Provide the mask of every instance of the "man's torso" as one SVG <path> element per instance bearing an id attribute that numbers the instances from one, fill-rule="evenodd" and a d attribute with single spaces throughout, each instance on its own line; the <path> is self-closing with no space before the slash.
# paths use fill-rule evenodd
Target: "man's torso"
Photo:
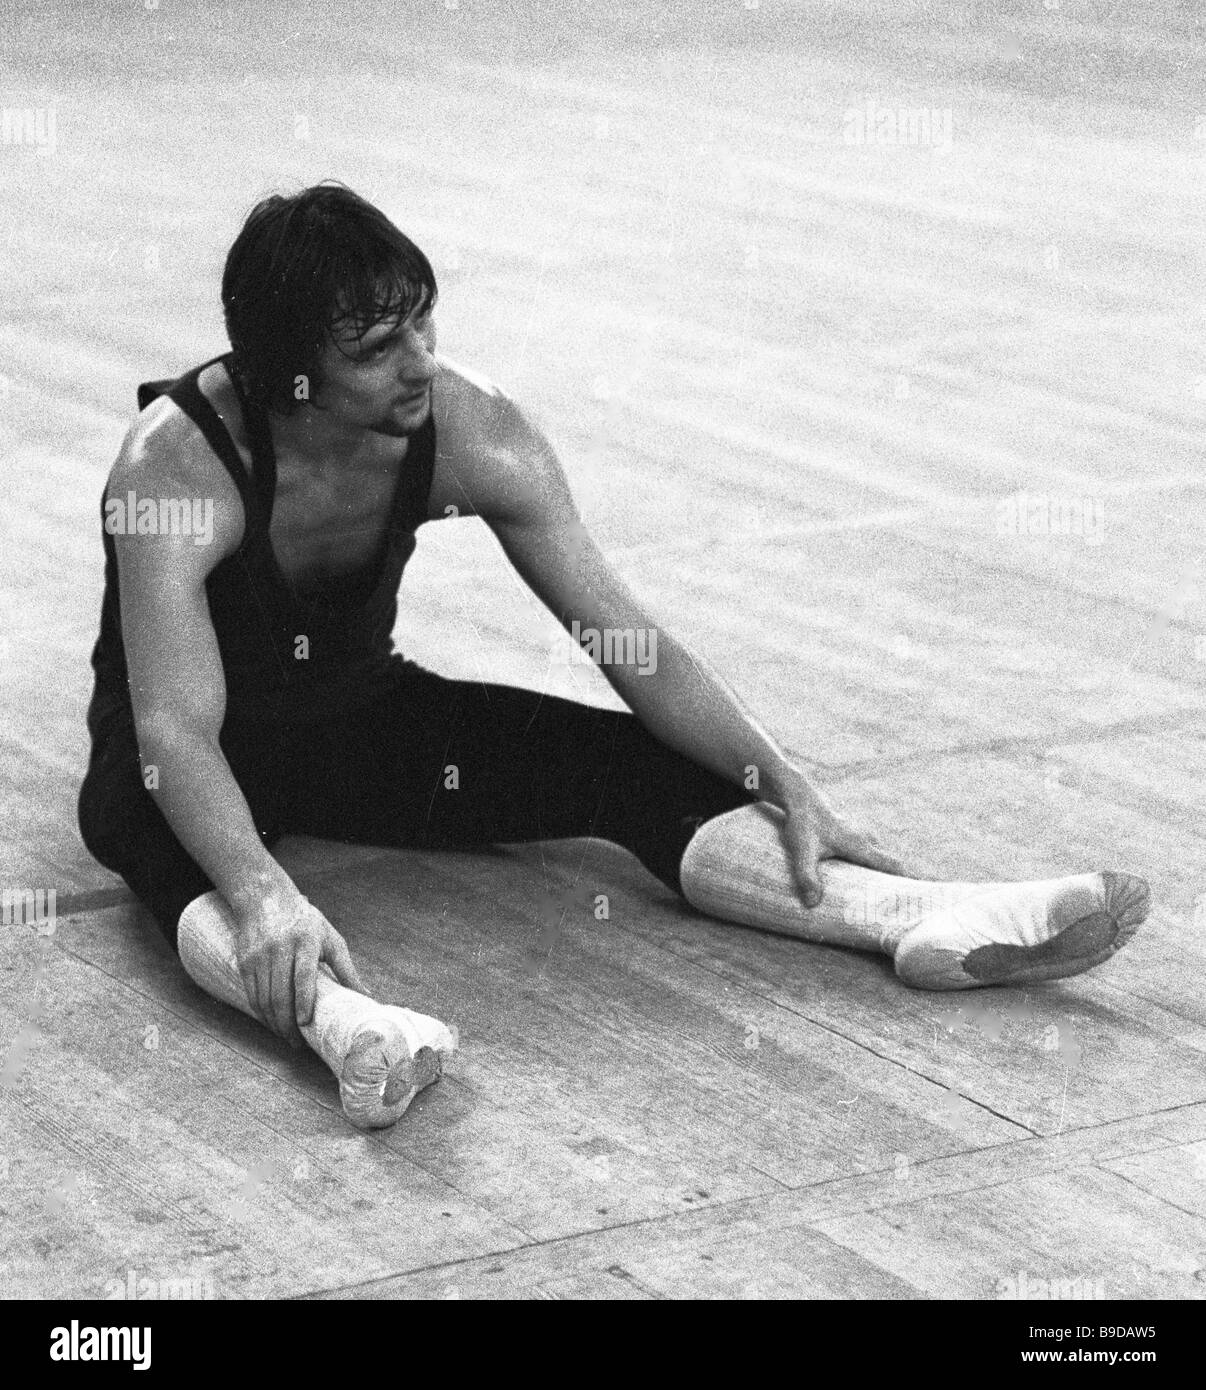
<path id="1" fill-rule="evenodd" d="M 328 579 L 341 579 L 370 565 L 384 543 L 399 477 L 413 455 L 412 439 L 374 435 L 354 454 L 317 467 L 276 444 L 276 486 L 268 537 L 279 568 L 289 582 L 304 586 Z M 448 368 L 433 386 L 431 410 L 440 412 L 440 438 L 426 519 L 475 514 L 469 484 L 474 462 L 471 452 L 455 447 L 473 422 L 463 417 L 474 408 L 472 393 L 482 394 L 483 383 L 469 381 L 461 369 Z M 250 478 L 253 472 L 252 448 L 239 399 L 225 365 L 219 360 L 203 370 L 197 386 L 214 407 L 229 433 Z M 216 457 L 212 466 L 226 476 Z"/>

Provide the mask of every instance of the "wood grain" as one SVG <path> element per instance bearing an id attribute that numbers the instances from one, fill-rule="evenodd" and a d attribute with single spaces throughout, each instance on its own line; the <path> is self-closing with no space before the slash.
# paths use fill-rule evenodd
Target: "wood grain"
<path id="1" fill-rule="evenodd" d="M 1201 1297 L 1203 1090 L 1203 605 L 1201 103 L 1204 31 L 1192 6 L 1153 0 L 1135 20 L 1105 0 L 1051 12 L 1022 0 L 947 5 L 763 1 L 705 18 L 690 0 L 590 7 L 346 3 L 328 10 L 203 1 L 189 6 L 87 5 L 26 17 L 6 38 L 5 104 L 57 112 L 55 151 L 0 146 L 0 268 L 18 292 L 0 332 L 0 434 L 8 501 L 0 517 L 0 889 L 55 889 L 61 913 L 53 938 L 6 925 L 0 979 L 5 1296 L 93 1295 L 132 1269 L 155 1279 L 211 1278 L 219 1297 L 989 1297 L 1010 1273 L 1104 1278 L 1110 1296 Z M 690 913 L 620 850 L 592 841 L 461 856 L 420 856 L 295 841 L 281 856 L 347 931 L 362 970 L 382 993 L 459 1024 L 463 1052 L 394 1132 L 368 1140 L 345 1128 L 326 1068 L 196 991 L 120 883 L 85 854 L 74 823 L 101 577 L 99 490 L 131 419 L 137 381 L 172 374 L 225 349 L 217 285 L 226 248 L 256 198 L 335 175 L 376 201 L 428 251 L 439 276 L 441 345 L 519 398 L 556 442 L 588 523 L 665 627 L 688 640 L 811 767 L 830 795 L 933 877 L 1023 878 L 1114 866 L 1149 878 L 1156 907 L 1138 939 L 1100 972 L 1038 991 L 937 998 L 903 990 L 886 962 L 711 923 Z M 402 593 L 396 642 L 434 669 L 618 705 L 600 674 L 565 663 L 566 642 L 477 522 L 424 527 Z M 866 104 L 950 113 L 950 147 L 847 141 L 848 116 Z M 1002 508 L 1022 492 L 1102 530 L 1001 529 Z M 609 922 L 575 911 L 540 958 L 547 894 L 607 892 Z"/>

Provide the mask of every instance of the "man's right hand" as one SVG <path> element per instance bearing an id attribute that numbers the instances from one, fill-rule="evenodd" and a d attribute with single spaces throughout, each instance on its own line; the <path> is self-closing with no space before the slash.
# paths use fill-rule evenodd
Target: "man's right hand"
<path id="1" fill-rule="evenodd" d="M 274 894 L 251 909 L 236 914 L 236 958 L 248 999 L 257 1016 L 274 1032 L 298 1046 L 304 1041 L 299 1029 L 313 1020 L 319 962 L 325 962 L 339 982 L 358 993 L 369 994 L 356 970 L 343 937 L 317 908 L 295 889 L 282 895 Z"/>

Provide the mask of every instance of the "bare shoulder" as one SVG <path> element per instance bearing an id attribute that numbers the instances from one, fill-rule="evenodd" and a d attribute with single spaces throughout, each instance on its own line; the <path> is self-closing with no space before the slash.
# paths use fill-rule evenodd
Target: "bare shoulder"
<path id="1" fill-rule="evenodd" d="M 159 524 L 161 519 L 178 527 L 177 518 L 205 518 L 212 535 L 205 547 L 206 571 L 237 549 L 243 535 L 244 513 L 237 487 L 197 425 L 170 399 L 161 396 L 139 414 L 127 431 L 108 478 L 108 500 L 114 510 L 105 517 L 115 535 L 137 534 L 133 515 L 127 523 L 124 508 L 143 506 L 145 533 L 158 536 L 169 547 L 179 536 Z M 190 535 L 188 545 L 180 548 L 184 554 L 197 548 Z M 119 517 L 117 503 L 123 509 Z"/>
<path id="2" fill-rule="evenodd" d="M 438 351 L 435 355 L 441 369 L 437 378 L 440 390 L 450 401 L 454 399 L 463 404 L 469 404 L 501 399 L 504 395 L 500 386 L 484 372 L 454 359 L 442 351 Z"/>
<path id="3" fill-rule="evenodd" d="M 514 403 L 496 382 L 484 373 L 441 354 L 436 354 L 441 369 L 433 385 L 433 405 L 440 455 L 464 463 L 503 445 L 510 428 Z"/>
<path id="4" fill-rule="evenodd" d="M 561 471 L 554 451 L 542 429 L 522 406 L 486 374 L 438 353 L 441 370 L 433 388 L 433 406 L 437 435 L 437 461 L 429 515 L 477 515 L 489 520 L 509 514 L 555 482 Z"/>

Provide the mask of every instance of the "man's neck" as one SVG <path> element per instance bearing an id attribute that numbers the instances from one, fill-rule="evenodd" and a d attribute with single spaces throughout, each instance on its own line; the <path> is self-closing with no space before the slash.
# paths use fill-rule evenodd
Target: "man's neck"
<path id="1" fill-rule="evenodd" d="M 288 416 L 270 412 L 268 418 L 278 458 L 285 455 L 317 470 L 335 463 L 345 466 L 368 460 L 379 460 L 385 446 L 394 445 L 384 450 L 394 457 L 404 450 L 408 435 L 387 436 L 366 426 L 349 424 L 332 417 L 331 412 L 304 405 L 296 412 Z"/>

